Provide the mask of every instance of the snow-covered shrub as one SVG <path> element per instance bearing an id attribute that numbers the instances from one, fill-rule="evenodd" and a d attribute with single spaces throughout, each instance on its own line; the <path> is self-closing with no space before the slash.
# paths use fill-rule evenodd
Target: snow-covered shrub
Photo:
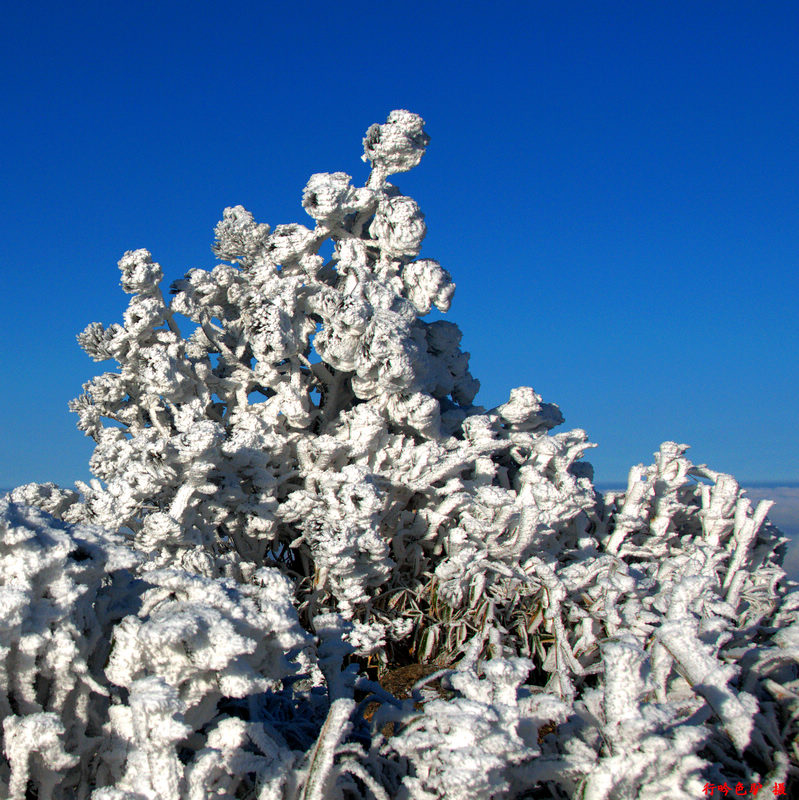
<path id="1" fill-rule="evenodd" d="M 50 484 L 20 486 L 1 510 L 0 591 L 7 593 L 1 663 L 3 742 L 0 783 L 10 797 L 108 800 L 246 798 L 293 800 L 531 798 L 694 798 L 712 785 L 790 784 L 799 763 L 799 592 L 780 569 L 785 542 L 767 519 L 768 502 L 753 508 L 733 477 L 688 462 L 683 445 L 664 443 L 652 467 L 634 466 L 626 492 L 599 494 L 582 455 L 591 446 L 582 430 L 552 433 L 564 417 L 529 387 L 513 389 L 507 402 L 490 411 L 474 404 L 477 389 L 456 324 L 423 319 L 433 308 L 448 311 L 456 287 L 439 262 L 418 257 L 426 229 L 419 206 L 387 180 L 418 165 L 429 141 L 420 116 L 396 110 L 363 139 L 372 174 L 360 188 L 343 172 L 313 174 L 301 198 L 314 226 L 260 224 L 241 206 L 225 209 L 212 249 L 221 262 L 209 270 L 192 269 L 164 295 L 161 268 L 146 250 L 128 251 L 119 263 L 123 290 L 132 296 L 122 324 L 91 323 L 77 338 L 92 359 L 116 361 L 119 367 L 89 381 L 71 407 L 96 447 L 90 463 L 95 479 L 72 492 Z M 429 665 L 409 697 L 393 696 L 383 685 L 396 666 Z"/>
<path id="2" fill-rule="evenodd" d="M 254 567 L 276 566 L 292 578 L 305 626 L 316 613 L 336 612 L 355 622 L 359 653 L 386 661 L 386 642 L 406 638 L 423 659 L 453 657 L 471 632 L 524 613 L 519 593 L 520 565 L 555 537 L 577 528 L 596 500 L 589 466 L 576 462 L 588 444 L 583 431 L 545 436 L 563 417 L 529 388 L 514 389 L 509 402 L 490 412 L 472 403 L 479 384 L 468 372 L 468 354 L 460 350 L 461 333 L 454 323 L 421 319 L 434 306 L 446 312 L 455 289 L 448 272 L 432 259 L 416 259 L 426 227 L 417 204 L 385 179 L 416 166 L 428 142 L 420 117 L 402 110 L 367 132 L 364 157 L 374 165 L 366 186 L 355 188 L 345 172 L 312 175 L 303 193 L 303 205 L 316 226 L 278 225 L 273 232 L 240 206 L 227 209 L 216 230 L 215 254 L 227 262 L 207 271 L 195 268 L 174 284 L 169 304 L 160 288 L 162 270 L 146 250 L 128 251 L 120 262 L 123 290 L 133 295 L 122 325 L 92 324 L 77 338 L 96 360 L 115 359 L 121 366 L 90 381 L 72 405 L 82 429 L 98 443 L 90 464 L 98 480 L 78 487 L 83 496 L 61 511 L 64 517 L 131 531 L 148 570 L 179 565 L 207 576 L 247 580 Z M 325 242 L 333 242 L 333 257 L 327 264 L 317 253 Z"/>
<path id="3" fill-rule="evenodd" d="M 524 636 L 509 630 L 496 644 L 506 655 L 482 663 L 483 679 L 479 679 L 473 652 L 448 679 L 456 698 L 429 701 L 410 723 L 383 746 L 405 758 L 407 773 L 396 796 L 418 798 L 527 797 L 535 786 L 565 797 L 598 798 L 698 797 L 708 784 L 775 787 L 786 782 L 799 761 L 799 678 L 797 642 L 799 595 L 796 585 L 782 588 L 784 574 L 779 565 L 785 539 L 765 521 L 768 502 L 753 510 L 733 478 L 691 464 L 683 455 L 685 447 L 666 442 L 652 467 L 634 467 L 627 492 L 604 497 L 594 510 L 589 528 L 576 544 L 568 540 L 528 562 L 524 570 L 541 603 Z M 512 658 L 521 651 L 530 653 L 532 660 Z"/>
<path id="4" fill-rule="evenodd" d="M 138 560 L 119 535 L 92 526 L 66 524 L 31 506 L 4 499 L 0 501 L 0 703 L 4 759 L 0 757 L 0 796 L 15 800 L 25 800 L 29 779 L 41 798 L 51 797 L 54 787 L 85 794 L 93 773 L 92 756 L 100 741 L 112 694 L 104 670 L 114 624 L 137 608 L 137 591 L 130 572 Z M 33 494 L 23 486 L 11 495 L 31 500 Z"/>

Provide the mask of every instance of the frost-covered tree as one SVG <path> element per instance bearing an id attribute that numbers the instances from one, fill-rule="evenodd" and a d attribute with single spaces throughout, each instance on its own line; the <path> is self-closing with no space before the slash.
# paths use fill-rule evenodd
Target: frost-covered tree
<path id="1" fill-rule="evenodd" d="M 123 290 L 133 295 L 122 325 L 91 324 L 78 338 L 93 359 L 116 359 L 120 368 L 91 380 L 73 403 L 81 428 L 98 443 L 90 464 L 98 482 L 78 486 L 82 495 L 65 513 L 66 517 L 128 531 L 148 570 L 176 564 L 208 577 L 228 576 L 246 581 L 258 566 L 275 566 L 292 579 L 305 624 L 317 613 L 336 612 L 353 622 L 353 642 L 361 654 L 375 653 L 385 664 L 387 644 L 407 640 L 424 659 L 448 660 L 474 631 L 509 624 L 528 613 L 516 590 L 523 564 L 553 535 L 578 535 L 596 501 L 588 466 L 576 462 L 588 444 L 582 431 L 545 436 L 562 418 L 556 406 L 546 404 L 530 389 L 515 389 L 508 403 L 489 413 L 472 404 L 479 384 L 468 372 L 468 354 L 460 350 L 461 331 L 452 322 L 423 320 L 433 306 L 447 312 L 455 287 L 448 272 L 434 260 L 417 258 L 426 229 L 420 208 L 386 179 L 418 165 L 428 141 L 419 116 L 398 110 L 366 132 L 363 157 L 373 165 L 365 187 L 355 188 L 346 173 L 314 174 L 303 191 L 303 206 L 316 225 L 278 225 L 273 232 L 241 207 L 228 208 L 216 229 L 215 254 L 225 262 L 208 271 L 195 269 L 173 285 L 170 304 L 160 289 L 161 269 L 146 250 L 128 251 L 120 262 Z M 318 251 L 331 241 L 334 255 L 326 264 Z"/>
<path id="2" fill-rule="evenodd" d="M 342 172 L 312 175 L 301 198 L 314 226 L 258 224 L 242 206 L 225 209 L 213 249 L 220 262 L 210 270 L 192 269 L 164 295 L 161 268 L 146 250 L 128 251 L 119 263 L 123 290 L 132 296 L 122 324 L 91 323 L 77 339 L 92 359 L 116 361 L 118 367 L 86 383 L 71 407 L 96 446 L 90 465 L 96 479 L 71 491 L 48 484 L 22 486 L 0 510 L 0 592 L 7 594 L 0 655 L 1 787 L 9 797 L 106 800 L 246 798 L 624 798 L 697 797 L 706 785 L 790 783 L 799 759 L 799 593 L 780 568 L 785 541 L 767 519 L 768 502 L 753 508 L 733 478 L 687 461 L 683 444 L 665 443 L 651 467 L 634 466 L 626 492 L 599 494 L 581 454 L 590 446 L 583 430 L 549 433 L 564 421 L 558 408 L 523 386 L 496 409 L 482 409 L 456 324 L 424 320 L 433 307 L 447 312 L 455 288 L 447 269 L 419 253 L 426 228 L 420 208 L 387 179 L 418 165 L 429 141 L 420 116 L 396 110 L 365 133 L 363 158 L 372 168 L 363 188 Z M 419 681 L 407 697 L 388 689 L 394 668 L 415 664 Z"/>

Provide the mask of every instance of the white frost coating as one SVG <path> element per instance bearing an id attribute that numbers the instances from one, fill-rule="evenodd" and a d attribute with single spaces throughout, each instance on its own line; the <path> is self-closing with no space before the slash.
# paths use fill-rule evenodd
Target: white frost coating
<path id="1" fill-rule="evenodd" d="M 475 671 L 466 669 L 456 673 L 450 678 L 452 686 L 462 696 L 448 701 L 434 700 L 427 703 L 423 713 L 410 723 L 401 734 L 392 738 L 390 745 L 413 765 L 412 774 L 404 778 L 399 796 L 424 800 L 447 797 L 453 800 L 468 800 L 473 797 L 506 796 L 510 788 L 514 768 L 538 755 L 538 747 L 533 744 L 538 731 L 529 725 L 528 734 L 531 741 L 524 741 L 519 730 L 520 710 L 517 701 L 517 689 L 529 670 L 530 664 L 522 659 L 489 661 L 484 667 L 485 679 L 480 679 Z"/>
<path id="2" fill-rule="evenodd" d="M 87 786 L 93 738 L 101 732 L 93 710 L 106 704 L 107 686 L 102 669 L 113 624 L 132 607 L 135 600 L 126 571 L 137 563 L 137 555 L 124 546 L 122 538 L 89 525 L 67 525 L 34 508 L 0 499 L 0 716 L 3 722 L 3 749 L 9 761 L 0 763 L 0 795 L 24 798 L 31 764 L 42 766 L 32 771 L 40 785 L 40 796 L 50 796 L 64 769 L 72 767 L 80 785 Z M 12 497 L 35 494 L 29 486 L 12 492 Z M 55 492 L 47 490 L 44 498 L 52 503 Z"/>
<path id="3" fill-rule="evenodd" d="M 143 596 L 138 616 L 127 616 L 115 629 L 113 646 L 106 670 L 107 677 L 116 684 L 127 688 L 146 676 L 157 676 L 178 692 L 185 719 L 197 730 L 215 716 L 217 702 L 223 697 L 240 698 L 274 688 L 294 671 L 289 658 L 308 642 L 296 619 L 290 598 L 289 582 L 273 570 L 263 569 L 254 574 L 251 584 L 239 585 L 228 579 L 212 579 L 176 571 L 148 572 L 146 578 L 151 587 Z"/>
<path id="4" fill-rule="evenodd" d="M 747 693 L 731 691 L 726 685 L 736 674 L 735 668 L 721 663 L 714 657 L 710 646 L 703 643 L 697 636 L 698 621 L 688 610 L 688 605 L 696 600 L 703 591 L 707 581 L 697 576 L 686 578 L 671 590 L 671 603 L 666 619 L 656 631 L 656 635 L 679 665 L 692 687 L 704 696 L 714 711 L 719 716 L 741 754 L 749 743 L 758 707 L 756 699 Z"/>
<path id="5" fill-rule="evenodd" d="M 390 113 L 385 124 L 373 124 L 367 131 L 363 141 L 364 149 L 363 160 L 372 162 L 373 172 L 369 184 L 381 184 L 388 175 L 408 171 L 419 164 L 430 138 L 424 131 L 424 121 L 417 115 L 405 110 L 395 110 Z"/>
<path id="6" fill-rule="evenodd" d="M 310 800 L 576 797 L 597 800 L 699 797 L 705 784 L 790 781 L 799 756 L 799 592 L 780 569 L 785 541 L 767 519 L 768 502 L 754 508 L 731 476 L 689 463 L 684 445 L 666 441 L 650 466 L 633 466 L 626 492 L 598 494 L 582 455 L 591 445 L 581 429 L 551 434 L 564 418 L 529 387 L 513 388 L 507 402 L 489 411 L 474 404 L 478 388 L 456 324 L 423 316 L 450 308 L 455 287 L 449 272 L 431 258 L 418 258 L 426 230 L 422 209 L 386 179 L 418 165 L 429 140 L 419 115 L 396 110 L 366 132 L 363 155 L 373 168 L 363 187 L 343 172 L 313 174 L 301 197 L 314 226 L 261 224 L 242 206 L 225 209 L 213 250 L 222 263 L 188 272 L 163 294 L 161 268 L 144 249 L 128 251 L 119 262 L 122 287 L 131 296 L 121 324 L 91 323 L 77 338 L 91 359 L 116 361 L 119 367 L 90 380 L 73 404 L 79 427 L 97 443 L 90 464 L 95 479 L 71 492 L 49 483 L 20 486 L 0 506 L 0 797 L 64 800 Z M 394 684 L 406 670 L 416 685 Z"/>
<path id="7" fill-rule="evenodd" d="M 223 215 L 223 220 L 218 223 L 215 229 L 216 241 L 213 248 L 214 252 L 220 259 L 251 266 L 255 263 L 255 259 L 262 250 L 269 233 L 269 226 L 265 224 L 259 224 L 254 221 L 252 214 L 238 204 L 232 208 L 226 208 Z"/>
<path id="8" fill-rule="evenodd" d="M 31 771 L 31 760 L 37 774 L 39 789 L 38 797 L 49 800 L 53 797 L 53 789 L 60 779 L 59 771 L 77 765 L 79 758 L 66 752 L 63 745 L 64 725 L 55 713 L 34 713 L 23 717 L 7 716 L 3 721 L 3 729 L 6 755 L 11 768 L 11 776 L 8 785 L 8 800 L 24 800 Z"/>
<path id="9" fill-rule="evenodd" d="M 126 769 L 118 784 L 118 788 L 149 797 L 157 797 L 166 800 L 178 800 L 184 794 L 182 777 L 183 769 L 175 749 L 176 744 L 189 735 L 193 730 L 182 721 L 183 706 L 176 690 L 159 677 L 150 677 L 134 681 L 130 688 L 129 708 L 114 708 L 111 718 L 114 733 L 128 742 Z"/>

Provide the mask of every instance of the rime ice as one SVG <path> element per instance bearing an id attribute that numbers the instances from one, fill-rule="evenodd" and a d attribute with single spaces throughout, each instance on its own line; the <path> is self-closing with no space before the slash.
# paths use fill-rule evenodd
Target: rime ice
<path id="1" fill-rule="evenodd" d="M 259 223 L 241 206 L 225 209 L 212 250 L 222 263 L 189 271 L 164 294 L 161 268 L 147 249 L 128 250 L 119 262 L 122 290 L 131 295 L 122 323 L 89 325 L 77 338 L 90 357 L 117 366 L 87 383 L 71 407 L 96 446 L 90 465 L 95 479 L 74 491 L 47 484 L 20 486 L 0 506 L 0 795 L 16 800 L 209 800 L 213 798 L 465 800 L 544 796 L 604 799 L 699 797 L 705 784 L 729 780 L 769 785 L 785 783 L 797 752 L 799 592 L 780 569 L 784 540 L 767 519 L 768 502 L 753 508 L 731 476 L 691 464 L 682 445 L 667 441 L 651 466 L 634 466 L 626 492 L 599 494 L 582 454 L 592 446 L 583 430 L 552 433 L 564 416 L 529 387 L 514 388 L 507 402 L 489 411 L 474 403 L 479 388 L 454 322 L 424 320 L 433 307 L 448 312 L 456 287 L 447 268 L 420 253 L 427 226 L 420 206 L 387 179 L 418 165 L 430 140 L 418 114 L 397 110 L 365 133 L 363 158 L 373 167 L 363 187 L 344 171 L 311 175 L 301 196 L 312 225 Z M 368 676 L 363 667 L 391 668 L 398 653 L 438 667 L 400 700 Z"/>

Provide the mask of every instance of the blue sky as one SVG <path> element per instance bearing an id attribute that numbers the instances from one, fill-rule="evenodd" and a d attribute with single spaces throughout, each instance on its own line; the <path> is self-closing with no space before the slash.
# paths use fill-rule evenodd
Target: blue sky
<path id="1" fill-rule="evenodd" d="M 429 232 L 422 255 L 439 259 L 459 284 L 449 318 L 461 326 L 485 407 L 502 403 L 513 386 L 529 385 L 562 408 L 568 427 L 584 427 L 599 446 L 588 454 L 600 482 L 616 482 L 667 438 L 692 444 L 691 458 L 748 481 L 799 481 L 796 360 L 799 239 L 799 8 L 794 2 L 753 2 L 301 3 L 177 3 L 28 3 L 7 6 L 0 32 L 2 91 L 0 210 L 3 288 L 0 313 L 5 378 L 0 389 L 0 487 L 32 481 L 87 479 L 92 443 L 78 431 L 65 405 L 91 376 L 111 367 L 92 363 L 76 345 L 74 336 L 91 321 L 119 322 L 127 300 L 118 286 L 117 259 L 129 248 L 148 247 L 171 282 L 192 267 L 212 267 L 212 229 L 225 206 L 240 203 L 269 224 L 308 220 L 300 206 L 301 189 L 313 172 L 344 170 L 362 183 L 368 171 L 360 160 L 362 132 L 397 107 L 422 114 L 433 141 L 420 167 L 395 182 L 425 210 Z"/>

